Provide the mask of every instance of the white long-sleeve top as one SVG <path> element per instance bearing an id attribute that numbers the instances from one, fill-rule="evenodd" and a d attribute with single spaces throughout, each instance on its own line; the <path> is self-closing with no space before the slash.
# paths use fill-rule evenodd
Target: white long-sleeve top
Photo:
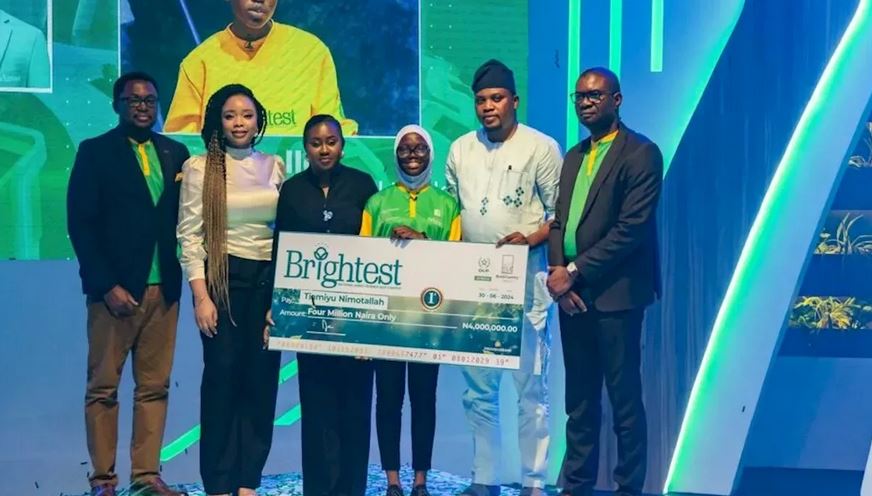
<path id="1" fill-rule="evenodd" d="M 264 154 L 250 149 L 238 149 L 228 148 L 226 155 L 227 207 L 227 249 L 229 255 L 255 260 L 271 260 L 273 229 L 279 192 L 286 173 L 285 164 L 279 156 Z M 204 175 L 206 164 L 206 154 L 190 157 L 183 165 L 183 177 L 180 194 L 179 221 L 177 227 L 177 235 L 181 248 L 180 261 L 187 274 L 188 280 L 205 279 L 205 261 L 207 257 L 203 219 L 202 199 Z"/>

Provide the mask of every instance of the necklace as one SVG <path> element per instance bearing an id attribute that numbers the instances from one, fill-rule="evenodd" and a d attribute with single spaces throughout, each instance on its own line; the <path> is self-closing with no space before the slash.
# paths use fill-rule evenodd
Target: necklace
<path id="1" fill-rule="evenodd" d="M 251 39 L 247 38 L 243 39 L 244 42 L 243 49 L 247 51 L 254 51 L 258 48 L 254 44 L 254 42 L 262 40 L 270 33 L 274 24 L 274 20 L 270 19 L 269 24 L 269 28 L 266 34 L 258 38 Z"/>

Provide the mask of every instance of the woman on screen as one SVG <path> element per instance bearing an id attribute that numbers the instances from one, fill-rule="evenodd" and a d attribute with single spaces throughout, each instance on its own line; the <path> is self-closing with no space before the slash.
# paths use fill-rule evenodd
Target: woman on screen
<path id="1" fill-rule="evenodd" d="M 264 321 L 271 303 L 272 253 L 273 228 L 280 186 L 285 176 L 285 166 L 280 156 L 264 154 L 253 149 L 267 131 L 266 111 L 248 87 L 234 84 L 219 89 L 207 102 L 201 135 L 208 151 L 184 162 L 177 235 L 181 246 L 181 262 L 186 271 L 193 294 L 196 322 L 201 332 L 204 366 L 201 387 L 201 426 L 200 471 L 206 493 L 212 495 L 235 493 L 241 496 L 253 496 L 260 485 L 263 468 L 271 446 L 281 353 L 263 350 Z"/>
<path id="2" fill-rule="evenodd" d="M 203 124 L 204 114 L 204 101 L 219 87 L 232 82 L 238 82 L 249 86 L 262 100 L 267 109 L 267 121 L 270 126 L 270 135 L 299 135 L 305 121 L 313 114 L 330 114 L 338 116 L 345 134 L 352 135 L 357 133 L 357 122 L 344 118 L 333 58 L 327 46 L 316 36 L 293 26 L 276 22 L 273 18 L 278 0 L 229 0 L 234 18 L 225 29 L 209 37 L 191 51 L 181 63 L 177 85 L 167 116 L 164 128 L 165 132 L 198 132 Z"/>
<path id="3" fill-rule="evenodd" d="M 399 182 L 371 197 L 362 215 L 361 235 L 405 239 L 460 240 L 461 232 L 459 207 L 455 199 L 443 191 L 430 186 L 431 171 L 432 141 L 427 131 L 415 124 L 401 128 L 395 139 L 396 172 Z M 402 484 L 399 478 L 402 408 L 406 386 L 407 369 L 412 421 L 412 467 L 415 472 L 411 496 L 429 496 L 426 484 L 427 473 L 430 469 L 435 432 L 436 392 L 439 364 L 411 363 L 381 360 L 376 362 L 376 426 L 382 467 L 386 474 L 388 482 L 387 496 L 404 496 Z"/>
<path id="4" fill-rule="evenodd" d="M 302 411 L 302 461 L 304 494 L 364 496 L 366 488 L 369 446 L 373 379 L 373 361 L 344 357 L 297 353 L 299 390 Z M 362 212 L 367 201 L 378 189 L 370 176 L 341 163 L 345 141 L 340 123 L 331 115 L 315 115 L 304 126 L 303 139 L 309 167 L 286 181 L 280 192 L 276 223 L 276 233 L 281 231 L 356 235 L 360 232 Z"/>

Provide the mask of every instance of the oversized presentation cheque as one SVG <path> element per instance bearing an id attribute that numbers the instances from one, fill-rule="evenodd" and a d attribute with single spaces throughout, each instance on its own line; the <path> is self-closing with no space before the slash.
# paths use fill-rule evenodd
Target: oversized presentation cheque
<path id="1" fill-rule="evenodd" d="M 528 247 L 509 244 L 498 248 L 491 244 L 421 240 L 399 242 L 384 238 L 282 232 L 279 236 L 272 306 L 274 325 L 270 332 L 268 349 L 395 360 L 468 365 L 509 369 L 519 368 L 524 312 L 525 279 Z"/>

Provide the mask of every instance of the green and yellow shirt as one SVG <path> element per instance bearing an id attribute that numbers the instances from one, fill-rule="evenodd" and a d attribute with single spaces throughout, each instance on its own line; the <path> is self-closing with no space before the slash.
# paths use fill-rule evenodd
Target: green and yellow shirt
<path id="1" fill-rule="evenodd" d="M 161 166 L 156 149 L 150 140 L 143 143 L 139 143 L 134 140 L 129 141 L 139 164 L 144 177 L 153 202 L 156 206 L 159 201 L 164 189 L 164 181 Z M 158 252 L 158 248 L 156 244 L 149 274 L 147 280 L 148 285 L 161 284 L 160 268 Z"/>
<path id="2" fill-rule="evenodd" d="M 590 149 L 584 154 L 581 166 L 575 180 L 568 216 L 566 223 L 567 229 L 564 230 L 564 256 L 569 260 L 576 258 L 578 254 L 576 243 L 576 229 L 580 223 L 582 214 L 594 179 L 618 132 L 617 130 L 590 144 Z"/>
<path id="3" fill-rule="evenodd" d="M 427 186 L 417 191 L 411 191 L 400 183 L 374 194 L 368 201 L 363 212 L 360 236 L 389 237 L 395 227 L 407 226 L 426 235 L 428 239 L 458 241 L 461 237 L 460 210 L 456 200 L 449 194 L 441 190 Z"/>

